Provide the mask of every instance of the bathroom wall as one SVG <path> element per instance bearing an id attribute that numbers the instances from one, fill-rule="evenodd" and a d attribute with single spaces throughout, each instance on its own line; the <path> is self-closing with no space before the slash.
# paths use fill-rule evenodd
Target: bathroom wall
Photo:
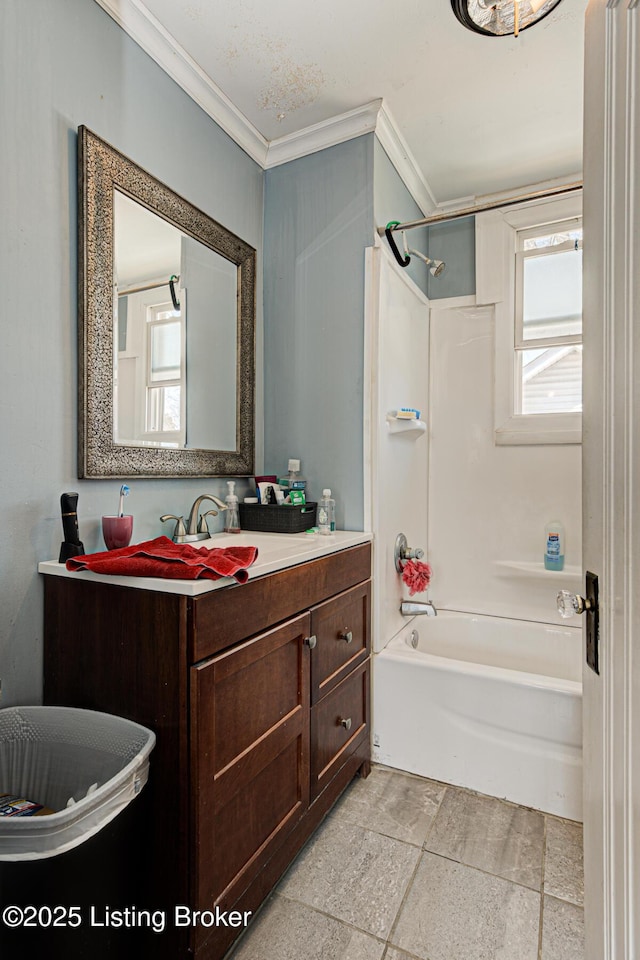
<path id="1" fill-rule="evenodd" d="M 437 278 L 429 275 L 427 293 L 430 300 L 434 300 L 474 295 L 476 290 L 475 267 L 475 217 L 466 217 L 455 220 L 433 224 L 428 227 L 428 237 L 427 246 L 430 256 L 444 261 L 446 265 L 444 272 Z"/>
<path id="2" fill-rule="evenodd" d="M 390 221 L 410 222 L 424 218 L 424 214 L 411 195 L 378 139 L 374 140 L 374 193 L 375 227 L 385 227 Z M 429 273 L 426 264 L 417 257 L 412 257 L 405 271 L 422 291 L 427 294 Z M 426 254 L 428 253 L 428 227 L 421 227 L 408 232 L 407 236 L 410 247 Z M 394 238 L 401 253 L 403 253 L 402 234 L 396 233 Z M 386 238 L 382 243 L 387 244 Z"/>
<path id="3" fill-rule="evenodd" d="M 468 217 L 412 229 L 406 233 L 409 247 L 436 259 L 444 260 L 447 268 L 438 278 L 432 277 L 425 263 L 413 256 L 405 271 L 431 300 L 471 295 L 475 293 L 475 217 Z M 376 137 L 374 145 L 374 198 L 376 226 L 384 226 L 391 221 L 410 222 L 424 218 L 424 214 L 412 197 L 381 144 Z M 395 233 L 395 239 L 401 253 L 403 252 L 402 233 Z"/>
<path id="4" fill-rule="evenodd" d="M 266 172 L 265 197 L 264 329 L 265 333 L 265 469 L 276 474 L 286 469 L 289 457 L 299 458 L 313 498 L 319 497 L 324 486 L 330 487 L 335 498 L 338 528 L 363 529 L 363 420 L 364 280 L 364 251 L 373 241 L 373 172 L 374 134 L 369 134 L 271 169 Z"/>
<path id="5" fill-rule="evenodd" d="M 3 705 L 39 702 L 41 695 L 42 622 L 42 582 L 35 570 L 39 560 L 57 557 L 61 538 L 59 499 L 61 491 L 78 490 L 80 530 L 86 550 L 101 549 L 100 516 L 116 509 L 119 481 L 77 481 L 76 466 L 76 128 L 84 124 L 258 249 L 258 291 L 262 282 L 263 172 L 92 0 L 4 0 L 0 6 L 0 56 L 4 76 L 0 89 L 0 127 L 3 131 L 1 192 L 0 265 L 2 280 L 0 379 L 2 447 L 0 482 L 3 498 L 3 541 L 0 553 L 0 672 Z M 159 520 L 160 513 L 184 513 L 200 492 L 227 493 L 223 480 L 132 480 L 128 505 L 135 517 L 134 537 L 139 540 L 166 532 Z M 262 370 L 261 302 L 258 297 L 258 371 Z M 258 466 L 263 455 L 259 420 Z M 261 411 L 262 383 L 258 382 L 258 407 Z"/>
<path id="6" fill-rule="evenodd" d="M 429 559 L 434 569 L 430 597 L 437 607 L 548 622 L 559 622 L 554 599 L 559 588 L 579 589 L 580 576 L 542 571 L 545 524 L 552 520 L 562 520 L 566 531 L 566 566 L 581 566 L 581 445 L 555 445 L 495 446 L 494 441 L 493 392 L 494 348 L 493 306 L 459 306 L 448 309 L 446 301 L 431 306 L 429 538 Z M 532 563 L 540 564 L 539 570 L 525 566 Z"/>

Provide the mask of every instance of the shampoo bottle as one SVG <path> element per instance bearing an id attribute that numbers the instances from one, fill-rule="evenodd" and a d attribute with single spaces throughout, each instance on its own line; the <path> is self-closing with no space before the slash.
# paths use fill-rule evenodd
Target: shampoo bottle
<path id="1" fill-rule="evenodd" d="M 560 571 L 564 569 L 564 556 L 565 552 L 564 537 L 564 529 L 561 523 L 553 521 L 545 526 L 545 546 L 544 563 L 545 569 Z"/>

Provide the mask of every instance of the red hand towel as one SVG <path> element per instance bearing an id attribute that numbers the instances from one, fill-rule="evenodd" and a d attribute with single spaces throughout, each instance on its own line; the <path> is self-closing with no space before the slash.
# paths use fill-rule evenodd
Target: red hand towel
<path id="1" fill-rule="evenodd" d="M 194 580 L 203 578 L 215 580 L 225 576 L 234 577 L 238 583 L 244 583 L 248 578 L 247 568 L 254 563 L 258 555 L 258 548 L 244 546 L 208 549 L 204 547 L 197 548 L 189 544 L 175 544 L 168 537 L 162 536 L 153 540 L 119 549 L 74 557 L 65 562 L 68 570 L 86 570 L 102 574 Z"/>

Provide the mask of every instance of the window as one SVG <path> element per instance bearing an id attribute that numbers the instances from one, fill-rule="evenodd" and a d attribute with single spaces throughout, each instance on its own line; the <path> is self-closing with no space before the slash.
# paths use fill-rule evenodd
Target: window
<path id="1" fill-rule="evenodd" d="M 582 241 L 581 196 L 572 195 L 479 214 L 476 219 L 476 241 L 477 303 L 495 304 L 495 440 L 497 444 L 577 443 L 581 441 L 582 381 Z"/>
<path id="2" fill-rule="evenodd" d="M 146 413 L 146 431 L 152 433 L 162 433 L 179 432 L 181 428 L 181 406 L 182 326 L 179 312 L 171 309 L 167 309 L 167 305 L 158 305 L 147 308 L 147 335 L 148 341 L 147 356 Z"/>
<path id="3" fill-rule="evenodd" d="M 575 219 L 553 225 L 553 232 L 546 226 L 517 231 L 515 276 L 515 357 L 517 390 L 514 397 L 514 413 L 523 415 L 580 412 L 582 408 L 582 221 Z"/>

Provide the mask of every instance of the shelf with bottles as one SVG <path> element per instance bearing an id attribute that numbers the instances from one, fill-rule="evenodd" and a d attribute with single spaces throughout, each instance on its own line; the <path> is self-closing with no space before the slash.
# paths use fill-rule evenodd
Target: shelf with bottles
<path id="1" fill-rule="evenodd" d="M 543 561 L 524 561 L 506 560 L 504 561 L 495 561 L 495 565 L 504 576 L 516 576 L 568 581 L 575 580 L 581 583 L 583 576 L 581 566 L 565 564 L 563 570 L 550 570 L 546 569 Z"/>

